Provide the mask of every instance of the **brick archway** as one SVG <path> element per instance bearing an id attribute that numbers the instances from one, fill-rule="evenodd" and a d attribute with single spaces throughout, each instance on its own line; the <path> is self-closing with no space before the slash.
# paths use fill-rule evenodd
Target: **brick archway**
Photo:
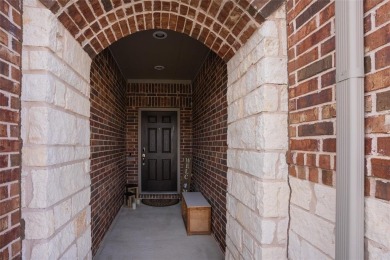
<path id="1" fill-rule="evenodd" d="M 167 29 L 186 34 L 200 41 L 226 61 L 230 59 L 238 49 L 245 44 L 261 23 L 284 2 L 279 0 L 255 1 L 251 4 L 247 0 L 233 1 L 218 0 L 206 1 L 193 0 L 179 1 L 161 1 L 97 0 L 88 1 L 82 0 L 61 1 L 39 0 L 50 10 L 81 45 L 91 58 L 116 41 L 134 32 L 151 29 Z"/>
<path id="2" fill-rule="evenodd" d="M 262 257 L 275 251 L 282 257 L 286 252 L 288 188 L 285 154 L 287 150 L 287 63 L 285 10 L 281 0 L 255 1 L 251 5 L 246 1 L 142 1 L 112 0 L 70 1 L 66 0 L 48 1 L 24 1 L 23 54 L 22 136 L 23 142 L 22 164 L 24 171 L 22 178 L 22 216 L 26 224 L 26 235 L 23 241 L 25 259 L 56 259 L 64 256 L 74 259 L 91 258 L 91 212 L 90 101 L 91 81 L 90 74 L 92 58 L 114 42 L 127 35 L 143 30 L 157 28 L 174 30 L 191 36 L 202 42 L 227 62 L 227 89 L 228 121 L 227 134 L 228 152 L 226 160 L 229 170 L 223 174 L 227 175 L 226 232 L 226 256 L 236 258 L 244 254 L 243 241 L 250 241 L 256 249 L 249 254 Z"/>

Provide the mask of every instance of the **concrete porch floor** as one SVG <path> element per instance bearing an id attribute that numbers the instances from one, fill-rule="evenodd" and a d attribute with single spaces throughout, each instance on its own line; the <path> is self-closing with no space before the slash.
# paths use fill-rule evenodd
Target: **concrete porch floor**
<path id="1" fill-rule="evenodd" d="M 176 205 L 168 207 L 152 207 L 142 204 L 138 205 L 136 210 L 124 207 L 120 210 L 117 217 L 97 253 L 95 260 L 115 260 L 120 259 L 143 260 L 151 260 L 155 259 L 164 260 L 220 260 L 225 258 L 214 238 L 208 235 L 199 235 L 187 236 L 180 211 L 180 203 Z"/>

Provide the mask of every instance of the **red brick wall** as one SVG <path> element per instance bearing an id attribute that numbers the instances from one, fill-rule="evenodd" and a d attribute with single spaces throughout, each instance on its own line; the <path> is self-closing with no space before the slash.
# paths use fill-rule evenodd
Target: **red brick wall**
<path id="1" fill-rule="evenodd" d="M 212 206 L 212 229 L 215 237 L 220 245 L 221 248 L 224 252 L 226 245 L 225 239 L 226 233 L 226 202 L 227 180 L 226 176 L 227 172 L 226 156 L 227 148 L 227 71 L 225 63 L 214 53 L 210 53 L 193 83 L 193 185 L 196 191 L 201 191 Z"/>
<path id="2" fill-rule="evenodd" d="M 127 161 L 127 183 L 138 183 L 138 114 L 140 108 L 180 108 L 180 153 L 181 159 L 180 164 L 181 174 L 184 174 L 184 156 L 192 154 L 192 117 L 191 104 L 192 100 L 191 96 L 192 92 L 192 88 L 190 83 L 129 83 L 127 86 L 127 121 L 126 125 L 127 143 L 127 156 L 131 155 L 134 159 L 134 161 Z"/>
<path id="3" fill-rule="evenodd" d="M 318 1 L 302 1 L 288 1 L 288 36 L 289 76 L 290 90 L 289 94 L 290 122 L 290 154 L 289 158 L 290 174 L 299 178 L 334 186 L 335 178 L 334 174 L 335 162 L 335 128 L 334 85 L 335 81 L 334 66 L 334 51 L 335 47 L 334 34 L 334 3 L 326 0 Z M 390 131 L 390 127 L 386 120 L 390 111 L 390 21 L 389 17 L 390 9 L 390 1 L 364 1 L 365 69 L 366 151 L 366 181 L 365 194 L 369 196 L 390 201 L 390 177 L 388 173 L 390 169 L 390 138 L 386 135 Z M 307 7 L 308 2 L 312 5 Z"/>
<path id="4" fill-rule="evenodd" d="M 319 1 L 311 1 L 305 0 L 295 1 L 289 0 L 287 4 L 288 20 L 288 50 L 289 62 L 288 66 L 290 89 L 289 96 L 290 150 L 288 158 L 290 175 L 313 182 L 335 186 L 335 121 L 336 109 L 334 105 L 335 96 L 334 52 L 335 48 L 334 35 L 334 1 L 325 0 Z M 365 0 L 364 5 L 365 95 L 365 144 L 366 164 L 365 195 L 388 203 L 390 199 L 390 83 L 390 2 L 386 0 Z"/>
<path id="5" fill-rule="evenodd" d="M 109 51 L 107 49 L 93 59 L 91 67 L 91 118 L 90 122 L 91 126 L 91 188 L 92 246 L 93 254 L 95 254 L 104 236 L 123 203 L 123 193 L 126 180 L 126 163 L 125 159 L 126 145 L 125 139 L 126 135 L 125 129 L 126 121 L 126 100 L 125 93 L 126 83 L 119 70 Z"/>
<path id="6" fill-rule="evenodd" d="M 366 118 L 365 122 L 366 126 L 366 160 L 367 164 L 366 171 L 366 196 L 374 197 L 383 200 L 390 201 L 390 139 L 389 135 L 390 129 L 390 47 L 390 2 L 385 0 L 377 0 L 375 1 L 364 1 L 364 8 L 365 16 L 364 21 L 365 43 L 365 98 Z"/>
<path id="7" fill-rule="evenodd" d="M 335 35 L 334 31 L 335 21 L 334 14 L 335 6 L 334 1 L 326 0 L 314 1 L 302 0 L 298 1 L 288 0 L 287 5 L 287 16 L 289 93 L 289 135 L 290 139 L 288 159 L 290 176 L 330 186 L 335 186 L 335 165 L 336 139 L 335 124 L 336 120 L 335 105 Z"/>
<path id="8" fill-rule="evenodd" d="M 20 150 L 21 146 L 20 131 L 20 102 L 21 80 L 21 48 L 22 34 L 21 1 L 17 0 L 1 0 L 0 3 L 0 177 L 0 259 L 21 258 L 21 234 L 20 201 Z"/>

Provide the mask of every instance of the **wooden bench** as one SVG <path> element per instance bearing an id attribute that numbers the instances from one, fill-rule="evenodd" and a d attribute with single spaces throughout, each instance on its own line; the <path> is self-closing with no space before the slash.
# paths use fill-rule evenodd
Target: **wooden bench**
<path id="1" fill-rule="evenodd" d="M 200 192 L 182 192 L 182 216 L 186 227 L 187 235 L 198 235 L 207 234 L 207 235 L 211 234 L 211 206 L 203 196 Z"/>

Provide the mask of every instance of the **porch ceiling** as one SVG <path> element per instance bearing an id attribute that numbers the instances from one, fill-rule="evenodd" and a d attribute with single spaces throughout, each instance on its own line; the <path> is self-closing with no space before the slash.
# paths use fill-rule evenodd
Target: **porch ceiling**
<path id="1" fill-rule="evenodd" d="M 117 62 L 124 77 L 128 79 L 163 79 L 188 80 L 192 80 L 195 76 L 210 50 L 201 43 L 186 35 L 169 30 L 164 32 L 168 33 L 166 39 L 157 39 L 153 38 L 153 33 L 157 30 L 147 30 L 130 35 L 114 43 L 109 47 L 114 57 Z M 161 65 L 166 68 L 160 71 L 153 68 L 157 65 Z"/>

